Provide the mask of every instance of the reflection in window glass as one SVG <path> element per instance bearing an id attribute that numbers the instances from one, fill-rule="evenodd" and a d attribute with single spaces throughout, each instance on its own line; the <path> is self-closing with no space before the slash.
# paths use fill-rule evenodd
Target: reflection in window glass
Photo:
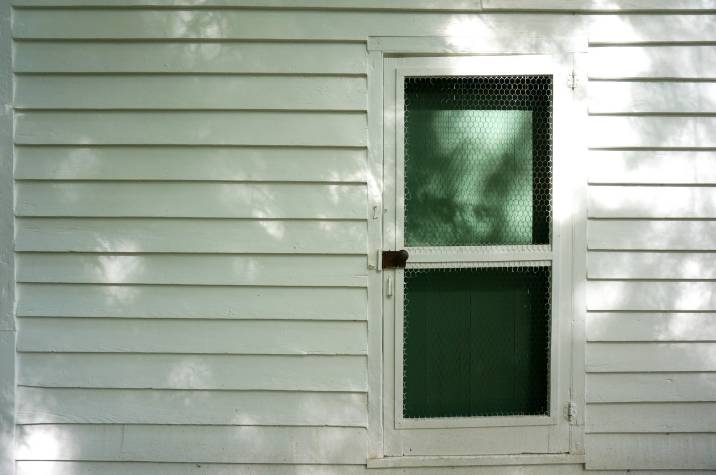
<path id="1" fill-rule="evenodd" d="M 549 244 L 551 204 L 551 76 L 486 76 L 482 77 L 406 78 L 405 86 L 405 245 L 410 246 Z"/>

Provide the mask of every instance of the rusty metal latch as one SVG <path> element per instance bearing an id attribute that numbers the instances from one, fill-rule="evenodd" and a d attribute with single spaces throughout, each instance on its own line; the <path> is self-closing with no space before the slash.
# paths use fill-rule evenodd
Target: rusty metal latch
<path id="1" fill-rule="evenodd" d="M 405 266 L 409 256 L 409 253 L 405 250 L 398 251 L 382 251 L 382 269 L 399 268 L 405 268 Z"/>

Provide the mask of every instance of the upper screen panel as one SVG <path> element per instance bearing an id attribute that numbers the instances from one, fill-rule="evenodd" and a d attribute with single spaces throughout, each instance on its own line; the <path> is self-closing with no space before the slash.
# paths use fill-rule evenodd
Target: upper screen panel
<path id="1" fill-rule="evenodd" d="M 464 246 L 550 244 L 551 230 L 552 146 L 552 76 L 517 76 L 411 77 L 405 79 L 404 88 L 405 228 L 405 246 Z"/>

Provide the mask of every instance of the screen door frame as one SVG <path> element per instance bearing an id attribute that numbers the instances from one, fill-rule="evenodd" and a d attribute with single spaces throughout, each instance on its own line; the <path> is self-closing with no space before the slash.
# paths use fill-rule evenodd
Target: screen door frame
<path id="1" fill-rule="evenodd" d="M 511 55 L 507 56 L 412 57 L 384 58 L 384 177 L 383 200 L 385 211 L 383 223 L 383 246 L 385 250 L 407 249 L 410 253 L 408 268 L 430 267 L 436 263 L 451 267 L 485 267 L 485 263 L 504 262 L 508 265 L 548 265 L 552 266 L 550 333 L 549 415 L 519 416 L 493 416 L 415 419 L 403 417 L 403 343 L 404 269 L 384 270 L 385 289 L 383 302 L 384 332 L 384 411 L 385 455 L 437 455 L 543 453 L 567 452 L 569 445 L 569 427 L 560 409 L 569 398 L 569 376 L 571 368 L 568 356 L 570 328 L 566 313 L 571 280 L 568 255 L 563 250 L 571 248 L 569 233 L 563 232 L 565 223 L 554 218 L 564 216 L 560 198 L 562 149 L 559 145 L 564 119 L 560 113 L 566 100 L 566 68 L 547 55 Z M 404 83 L 405 77 L 452 76 L 498 76 L 503 75 L 551 75 L 553 79 L 552 233 L 550 245 L 465 246 L 405 248 L 403 235 L 404 215 Z"/>

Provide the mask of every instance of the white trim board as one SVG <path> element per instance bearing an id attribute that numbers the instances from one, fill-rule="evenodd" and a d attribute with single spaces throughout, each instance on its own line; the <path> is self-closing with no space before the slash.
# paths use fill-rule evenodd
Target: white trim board
<path id="1" fill-rule="evenodd" d="M 438 456 L 432 457 L 428 456 L 422 457 L 417 456 L 395 457 L 389 457 L 381 459 L 368 459 L 367 468 L 396 468 L 419 467 L 449 467 L 472 466 L 508 466 L 543 465 L 584 464 L 584 455 L 558 454 L 554 455 L 534 454 L 522 454 L 520 455 L 474 456 L 450 456 L 442 457 Z"/>
<path id="2" fill-rule="evenodd" d="M 444 37 L 426 36 L 418 37 L 374 36 L 368 38 L 367 47 L 369 51 L 382 51 L 385 55 L 436 54 L 497 55 L 522 54 L 552 54 L 562 52 L 586 52 L 588 48 L 587 34 L 582 20 L 576 18 L 573 25 L 577 33 L 570 35 L 559 35 L 547 37 L 542 35 L 515 31 L 500 32 L 491 36 L 487 42 L 483 37 L 473 36 L 458 36 Z"/>
<path id="3" fill-rule="evenodd" d="M 384 100 L 386 117 L 396 117 L 385 124 L 386 137 L 394 135 L 394 144 L 385 146 L 384 173 L 386 180 L 384 195 L 386 209 L 395 206 L 386 216 L 384 235 L 385 241 L 394 241 L 395 250 L 403 248 L 403 148 L 402 82 L 408 76 L 506 74 L 549 74 L 554 76 L 555 143 L 554 174 L 555 188 L 553 245 L 556 250 L 552 276 L 552 320 L 557 323 L 552 327 L 550 358 L 550 410 L 547 416 L 521 416 L 409 420 L 402 417 L 403 356 L 403 272 L 399 270 L 386 272 L 386 278 L 395 281 L 394 297 L 384 299 L 384 368 L 384 423 L 385 451 L 392 456 L 435 455 L 480 455 L 530 453 L 562 453 L 569 449 L 569 429 L 560 409 L 568 400 L 569 358 L 559 357 L 568 354 L 561 349 L 569 346 L 569 321 L 564 305 L 571 293 L 564 285 L 572 280 L 563 278 L 569 271 L 569 253 L 564 253 L 563 246 L 569 246 L 570 233 L 562 229 L 562 176 L 564 144 L 568 136 L 563 126 L 568 124 L 564 112 L 567 85 L 566 74 L 569 65 L 546 55 L 481 55 L 483 56 L 394 58 L 385 61 L 384 90 L 394 89 L 394 94 Z M 388 180 L 391 170 L 395 171 L 394 179 Z M 387 223 L 395 223 L 395 229 L 391 230 Z M 393 409 L 388 407 L 393 400 Z"/>
<path id="4" fill-rule="evenodd" d="M 571 41 L 556 47 L 554 41 L 539 41 L 524 42 L 515 39 L 514 32 L 505 32 L 500 41 L 492 43 L 487 49 L 474 42 L 470 45 L 456 44 L 452 39 L 432 37 L 424 38 L 388 37 L 373 37 L 368 39 L 371 70 L 378 67 L 382 68 L 384 57 L 393 56 L 451 55 L 455 54 L 466 55 L 502 54 L 506 50 L 510 54 L 546 54 L 557 57 L 562 64 L 570 64 L 577 79 L 573 99 L 574 113 L 586 115 L 586 105 L 585 80 L 582 53 L 588 48 L 583 22 L 576 22 Z M 584 385 L 584 298 L 583 285 L 575 285 L 570 303 L 571 327 L 571 391 L 570 398 L 577 410 L 570 429 L 569 459 L 581 464 L 584 451 L 583 439 Z M 585 211 L 586 177 L 577 184 L 572 234 L 573 248 L 577 250 L 572 257 L 572 282 L 581 283 L 585 274 L 586 254 L 579 251 L 586 248 L 586 230 Z M 499 465 L 505 456 L 448 457 L 376 457 L 369 455 L 368 467 L 409 466 L 438 466 L 442 463 L 452 464 L 458 462 L 464 465 L 480 465 L 490 457 L 497 457 L 493 462 Z M 376 355 L 382 364 L 382 348 L 384 327 L 373 325 L 369 331 L 369 362 L 373 362 L 372 367 L 376 367 Z M 369 412 L 384 404 L 382 383 L 369 376 L 369 400 L 373 400 Z M 382 137 L 384 127 L 381 115 L 369 113 L 369 137 Z M 374 81 L 368 87 L 369 103 L 382 106 L 384 100 L 381 82 Z M 369 427 L 370 446 L 374 447 L 386 437 L 381 416 L 380 423 Z M 382 147 L 390 147 L 393 142 L 386 137 L 389 143 L 380 142 L 381 151 L 369 150 L 371 166 L 382 168 Z M 376 309 L 375 300 L 382 300 L 382 284 L 379 295 L 369 289 L 369 308 Z M 535 464 L 556 463 L 535 456 Z M 383 208 L 382 219 L 391 219 L 389 210 Z M 578 143 L 582 134 L 575 134 L 574 142 Z M 369 318 L 376 319 L 375 310 L 371 310 Z M 370 413 L 369 420 L 375 420 L 375 414 Z M 392 248 L 386 242 L 385 249 Z M 381 314 L 376 317 L 380 324 Z M 577 122 L 581 123 L 582 119 L 580 115 Z M 372 148 L 376 144 L 370 141 Z M 378 250 L 370 249 L 377 254 Z"/>
<path id="5" fill-rule="evenodd" d="M 13 204 L 13 145 L 12 73 L 11 6 L 6 2 L 0 2 L 0 79 L 0 473 L 10 475 L 15 474 L 14 445 L 15 419 L 15 338 L 16 334 L 15 317 L 14 221 Z"/>
<path id="6" fill-rule="evenodd" d="M 382 361 L 382 319 L 383 291 L 380 253 L 383 245 L 382 240 L 383 205 L 382 198 L 383 188 L 383 100 L 382 94 L 369 93 L 367 110 L 368 132 L 368 225 L 368 348 L 368 458 L 383 458 L 382 389 L 383 368 Z M 382 91 L 383 73 L 383 55 L 378 52 L 368 52 L 368 91 Z"/>

